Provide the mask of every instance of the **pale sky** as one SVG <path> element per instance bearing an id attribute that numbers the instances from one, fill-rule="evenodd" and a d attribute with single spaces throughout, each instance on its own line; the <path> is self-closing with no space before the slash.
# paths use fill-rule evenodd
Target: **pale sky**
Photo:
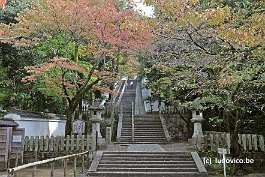
<path id="1" fill-rule="evenodd" d="M 143 4 L 143 1 L 145 0 L 134 0 L 134 2 L 136 6 L 137 7 L 133 8 L 139 11 L 143 14 L 149 17 L 152 17 L 153 15 L 153 7 L 151 6 L 147 6 Z"/>

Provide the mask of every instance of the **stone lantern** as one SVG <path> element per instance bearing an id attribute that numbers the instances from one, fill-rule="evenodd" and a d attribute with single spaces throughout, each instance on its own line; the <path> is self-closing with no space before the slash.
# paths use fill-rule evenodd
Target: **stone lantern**
<path id="1" fill-rule="evenodd" d="M 192 138 L 192 144 L 196 147 L 200 149 L 202 145 L 204 137 L 202 129 L 202 121 L 204 120 L 203 118 L 202 111 L 198 110 L 192 110 L 192 118 L 191 120 L 194 124 L 194 130 Z"/>
<path id="2" fill-rule="evenodd" d="M 103 119 L 101 117 L 102 112 L 104 109 L 100 104 L 99 102 L 93 102 L 91 106 L 87 109 L 89 109 L 91 113 L 91 119 L 90 119 L 92 122 L 92 134 L 96 134 L 96 132 L 98 133 L 98 137 L 101 138 L 102 138 L 102 136 L 100 130 L 100 123 L 101 123 Z"/>

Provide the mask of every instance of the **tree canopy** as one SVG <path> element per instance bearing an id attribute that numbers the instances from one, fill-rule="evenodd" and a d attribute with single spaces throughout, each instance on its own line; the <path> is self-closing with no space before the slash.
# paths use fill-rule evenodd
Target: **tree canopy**
<path id="1" fill-rule="evenodd" d="M 182 106 L 191 109 L 211 110 L 215 112 L 214 116 L 212 120 L 223 120 L 211 123 L 221 122 L 224 127 L 224 131 L 228 131 L 232 133 L 232 145 L 231 152 L 234 157 L 238 157 L 239 153 L 239 147 L 237 141 L 239 131 L 246 132 L 249 130 L 264 134 L 264 122 L 263 118 L 265 113 L 264 104 L 265 84 L 264 49 L 265 45 L 264 8 L 265 2 L 248 0 L 241 1 L 237 0 L 230 1 L 184 0 L 169 1 L 163 0 L 145 2 L 155 7 L 155 12 L 153 20 L 155 25 L 153 33 L 156 37 L 155 48 L 149 60 L 143 62 L 146 67 L 143 72 L 148 78 L 147 86 L 151 89 L 153 96 L 171 105 Z M 252 129 L 254 124 L 258 128 Z"/>
<path id="2" fill-rule="evenodd" d="M 42 60 L 37 62 L 35 66 L 26 67 L 26 70 L 32 75 L 24 77 L 23 82 L 28 81 L 38 83 L 37 86 L 44 94 L 57 95 L 63 96 L 67 101 L 67 115 L 68 119 L 67 126 L 68 135 L 71 129 L 72 116 L 83 96 L 90 90 L 97 90 L 108 91 L 103 85 L 113 82 L 118 73 L 121 64 L 134 64 L 130 60 L 135 60 L 137 52 L 148 49 L 152 37 L 145 19 L 132 10 L 127 10 L 121 7 L 118 1 L 105 1 L 81 0 L 77 1 L 67 0 L 60 0 L 56 1 L 46 0 L 42 0 L 37 2 L 33 2 L 29 8 L 21 11 L 16 19 L 16 23 L 7 24 L 1 23 L 4 34 L 1 39 L 5 43 L 9 43 L 16 47 L 31 50 L 36 50 L 38 54 L 42 56 Z"/>

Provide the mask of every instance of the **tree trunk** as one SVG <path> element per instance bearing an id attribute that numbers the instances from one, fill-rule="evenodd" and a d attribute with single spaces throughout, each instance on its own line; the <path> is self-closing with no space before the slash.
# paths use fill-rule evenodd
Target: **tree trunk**
<path id="1" fill-rule="evenodd" d="M 72 133 L 72 124 L 74 115 L 74 111 L 68 107 L 67 112 L 66 110 L 67 121 L 66 119 L 65 131 L 65 135 L 71 135 Z"/>
<path id="2" fill-rule="evenodd" d="M 240 144 L 238 142 L 239 139 L 238 136 L 241 124 L 240 115 L 239 116 L 239 111 L 236 111 L 236 115 L 234 120 L 230 122 L 230 131 L 231 137 L 230 141 L 231 147 L 230 146 L 231 158 L 234 159 L 241 159 L 242 157 Z M 242 170 L 242 164 L 233 163 L 233 174 L 236 174 Z M 236 126 L 231 126 L 231 124 L 234 125 Z"/>

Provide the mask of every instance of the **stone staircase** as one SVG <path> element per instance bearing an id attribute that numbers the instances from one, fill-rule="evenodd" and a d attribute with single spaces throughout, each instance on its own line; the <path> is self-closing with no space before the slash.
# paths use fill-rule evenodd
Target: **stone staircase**
<path id="1" fill-rule="evenodd" d="M 97 152 L 97 153 L 87 173 L 87 176 L 107 176 L 105 177 L 114 176 L 122 176 L 139 177 L 150 176 L 165 177 L 169 176 L 186 177 L 200 177 L 207 176 L 207 173 L 197 153 L 195 152 L 159 152 L 127 151 L 117 152 Z"/>
<path id="2" fill-rule="evenodd" d="M 134 143 L 141 144 L 160 144 L 167 143 L 162 125 L 160 119 L 158 115 L 144 115 L 140 116 L 136 116 L 134 117 L 135 131 L 135 136 L 134 141 L 133 143 L 131 138 L 132 132 L 132 124 L 131 117 L 124 117 L 123 120 L 123 124 L 121 136 L 121 142 L 118 143 L 121 144 L 130 144 Z"/>
<path id="3" fill-rule="evenodd" d="M 171 176 L 178 177 L 200 177 L 207 176 L 207 172 L 201 160 L 196 152 L 167 152 L 158 144 L 167 143 L 162 125 L 160 120 L 159 115 L 140 115 L 134 116 L 135 134 L 133 143 L 131 138 L 132 132 L 132 115 L 131 117 L 132 109 L 132 101 L 135 101 L 135 83 L 132 88 L 129 84 L 122 98 L 121 102 L 123 109 L 123 116 L 120 141 L 115 143 L 115 146 L 128 145 L 127 151 L 97 151 L 95 156 L 86 175 L 91 177 L 94 176 L 109 177 L 113 176 L 122 177 L 144 177 L 148 176 L 157 177 L 167 177 Z"/>
<path id="4" fill-rule="evenodd" d="M 123 111 L 123 116 L 121 136 L 121 141 L 116 143 L 119 144 L 130 144 L 134 143 L 141 144 L 158 144 L 167 143 L 162 125 L 160 120 L 159 115 L 148 115 L 134 116 L 135 131 L 135 135 L 134 142 L 132 142 L 132 137 L 131 139 L 132 131 L 132 104 L 135 100 L 136 94 L 136 84 L 135 82 L 132 86 L 130 85 L 131 81 L 128 81 L 127 86 L 127 88 L 124 93 L 121 102 L 122 107 Z"/>

